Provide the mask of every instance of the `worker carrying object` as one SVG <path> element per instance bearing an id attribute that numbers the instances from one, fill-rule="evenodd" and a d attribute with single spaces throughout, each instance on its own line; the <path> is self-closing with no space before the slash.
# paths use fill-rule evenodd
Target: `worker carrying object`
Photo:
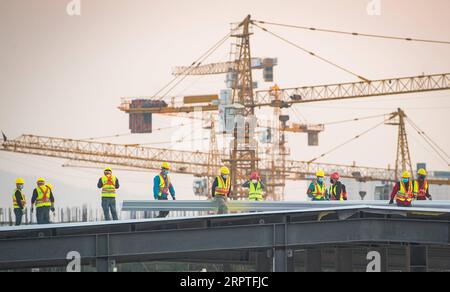
<path id="1" fill-rule="evenodd" d="M 396 201 L 398 207 L 410 207 L 412 206 L 412 202 L 414 198 L 413 187 L 413 182 L 411 179 L 411 175 L 408 171 L 404 171 L 401 180 L 395 184 L 394 188 L 391 194 L 391 199 L 390 204 L 394 204 L 394 201 Z"/>
<path id="2" fill-rule="evenodd" d="M 331 175 L 331 180 L 330 178 L 331 185 L 329 191 L 329 196 L 331 201 L 347 201 L 348 199 L 346 188 L 346 186 L 340 182 L 340 175 L 337 171 Z"/>
<path id="3" fill-rule="evenodd" d="M 427 179 L 427 171 L 424 169 L 420 169 L 418 172 L 418 179 L 414 181 L 413 186 L 413 192 L 416 199 L 416 200 L 423 201 L 428 199 L 432 201 L 432 197 L 429 192 L 429 185 Z"/>
<path id="4" fill-rule="evenodd" d="M 170 194 L 174 200 L 176 200 L 176 196 L 175 189 L 172 183 L 169 175 L 170 173 L 171 167 L 169 163 L 166 162 L 161 165 L 161 171 L 159 175 L 155 176 L 154 181 L 154 186 L 153 191 L 155 200 L 160 200 L 167 201 Z M 169 211 L 160 211 L 158 218 L 166 218 L 170 213 Z"/>
<path id="5" fill-rule="evenodd" d="M 31 212 L 33 213 L 34 209 L 33 206 L 37 207 L 36 208 L 36 216 L 38 224 L 50 224 L 50 211 L 55 212 L 55 208 L 54 205 L 55 201 L 52 190 L 47 186 L 44 178 L 39 178 L 37 181 L 37 186 L 34 190 L 31 202 L 32 207 Z"/>
<path id="6" fill-rule="evenodd" d="M 106 167 L 104 170 L 104 176 L 100 178 L 98 182 L 97 187 L 102 190 L 102 207 L 104 215 L 106 221 L 111 221 L 111 217 L 115 221 L 119 220 L 118 219 L 116 203 L 117 191 L 120 188 L 119 179 L 112 174 L 113 172 L 111 167 Z"/>
<path id="7" fill-rule="evenodd" d="M 250 177 L 250 180 L 243 184 L 242 187 L 244 188 L 248 188 L 249 190 L 249 195 L 248 197 L 250 201 L 263 201 L 264 199 L 264 191 L 266 190 L 266 186 L 265 185 L 260 178 L 258 173 L 257 172 L 253 172 Z"/>
<path id="8" fill-rule="evenodd" d="M 22 219 L 26 209 L 26 199 L 25 195 L 23 191 L 25 182 L 23 178 L 17 178 L 15 184 L 16 182 L 16 188 L 13 193 L 13 205 L 15 217 L 15 225 L 19 227 L 22 223 Z"/>
<path id="9" fill-rule="evenodd" d="M 325 181 L 325 175 L 324 171 L 320 170 L 316 173 L 316 178 L 310 185 L 307 191 L 307 196 L 313 201 L 325 201 L 329 200 L 329 196 L 327 188 Z"/>
<path id="10" fill-rule="evenodd" d="M 212 188 L 212 195 L 217 205 L 218 210 L 218 214 L 228 214 L 228 206 L 227 204 L 228 198 L 231 194 L 231 183 L 230 170 L 226 167 L 222 167 L 220 175 L 215 178 Z"/>

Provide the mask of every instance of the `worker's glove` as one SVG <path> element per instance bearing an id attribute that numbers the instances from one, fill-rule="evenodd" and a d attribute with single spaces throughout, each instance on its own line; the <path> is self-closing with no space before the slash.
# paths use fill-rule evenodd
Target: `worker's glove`
<path id="1" fill-rule="evenodd" d="M 176 199 L 177 198 L 173 197 L 173 201 L 176 201 Z"/>
<path id="2" fill-rule="evenodd" d="M 390 200 L 389 204 L 392 205 L 394 204 L 394 200 Z"/>
<path id="3" fill-rule="evenodd" d="M 428 198 L 430 199 L 428 200 L 433 201 L 433 198 L 431 197 Z"/>

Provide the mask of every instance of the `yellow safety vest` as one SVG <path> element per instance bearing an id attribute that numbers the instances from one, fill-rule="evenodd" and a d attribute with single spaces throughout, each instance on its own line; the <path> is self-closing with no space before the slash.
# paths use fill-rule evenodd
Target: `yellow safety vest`
<path id="1" fill-rule="evenodd" d="M 103 176 L 102 179 L 102 185 L 103 183 L 102 190 L 102 197 L 109 198 L 115 198 L 116 196 L 116 184 L 117 178 L 114 176 Z"/>
<path id="2" fill-rule="evenodd" d="M 221 176 L 216 177 L 218 181 L 218 185 L 215 191 L 215 195 L 218 196 L 227 196 L 231 188 L 231 179 L 229 176 L 226 181 L 226 183 Z"/>
<path id="3" fill-rule="evenodd" d="M 250 184 L 249 199 L 253 201 L 262 201 L 263 199 L 263 192 L 261 184 L 261 182 L 258 182 L 256 185 L 252 182 L 248 183 Z"/>
<path id="4" fill-rule="evenodd" d="M 14 189 L 13 198 L 13 208 L 15 209 L 19 209 L 19 207 L 18 203 L 16 199 L 16 195 L 15 195 L 17 191 L 19 191 L 21 195 L 21 202 L 24 209 L 26 205 L 26 199 L 24 194 L 22 190 L 18 189 L 16 189 L 15 191 Z"/>
<path id="5" fill-rule="evenodd" d="M 49 187 L 47 186 L 43 186 L 41 187 L 37 187 L 36 190 L 38 195 L 36 201 L 36 208 L 47 207 L 51 207 L 52 205 L 50 198 L 51 196 L 51 191 Z"/>
<path id="6" fill-rule="evenodd" d="M 317 200 L 322 200 L 326 198 L 326 193 L 327 187 L 325 182 L 324 182 L 322 187 L 319 185 L 317 181 L 314 181 L 315 189 L 313 193 L 312 192 L 313 197 Z"/>
<path id="7" fill-rule="evenodd" d="M 336 193 L 337 187 L 336 183 L 335 185 L 330 186 L 329 195 L 330 195 L 330 199 L 333 200 L 338 200 L 343 201 L 345 200 L 343 194 L 343 190 L 341 190 L 341 192 L 340 197 L 336 199 L 337 194 Z"/>
<path id="8" fill-rule="evenodd" d="M 419 189 L 419 181 L 415 180 L 414 182 L 414 186 L 413 191 L 415 197 L 420 197 L 425 198 L 429 187 L 428 181 L 426 179 L 423 184 L 423 188 L 421 189 Z"/>
<path id="9" fill-rule="evenodd" d="M 402 202 L 408 201 L 406 202 L 412 202 L 413 196 L 413 184 L 411 180 L 409 182 L 409 187 L 407 192 L 406 189 L 405 185 L 403 181 L 400 182 L 400 189 L 396 196 L 397 200 L 398 200 Z"/>
<path id="10" fill-rule="evenodd" d="M 159 175 L 160 179 L 159 194 L 159 196 L 160 198 L 164 196 L 164 195 L 168 196 L 169 194 L 169 189 L 171 185 L 171 181 L 169 176 L 167 176 L 165 180 L 161 174 Z M 166 183 L 167 180 L 167 185 Z"/>

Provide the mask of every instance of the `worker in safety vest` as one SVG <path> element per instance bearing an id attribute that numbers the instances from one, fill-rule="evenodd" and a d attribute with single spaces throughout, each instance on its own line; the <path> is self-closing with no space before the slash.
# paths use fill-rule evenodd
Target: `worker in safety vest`
<path id="1" fill-rule="evenodd" d="M 50 224 L 50 211 L 55 212 L 54 204 L 55 202 L 53 194 L 50 188 L 46 184 L 44 178 L 39 178 L 37 181 L 37 188 L 33 192 L 31 203 L 32 207 L 31 212 L 33 213 L 34 209 L 33 208 L 34 205 L 36 208 L 36 216 L 38 224 Z"/>
<path id="2" fill-rule="evenodd" d="M 227 204 L 228 198 L 231 193 L 231 183 L 230 170 L 226 167 L 221 167 L 221 173 L 214 181 L 212 188 L 212 195 L 217 205 L 218 210 L 218 214 L 228 214 L 228 208 Z"/>
<path id="3" fill-rule="evenodd" d="M 263 201 L 264 199 L 264 192 L 266 188 L 265 184 L 262 182 L 257 172 L 253 172 L 251 175 L 250 180 L 243 184 L 242 187 L 244 188 L 248 188 L 249 190 L 249 197 L 248 197 L 250 201 Z"/>
<path id="4" fill-rule="evenodd" d="M 15 224 L 16 226 L 20 226 L 22 222 L 22 219 L 26 209 L 26 200 L 25 195 L 23 191 L 25 182 L 23 178 L 18 178 L 15 183 L 16 183 L 16 188 L 13 193 L 13 205 L 15 217 Z"/>
<path id="5" fill-rule="evenodd" d="M 404 171 L 406 172 L 403 172 L 402 179 L 398 182 L 396 184 L 391 194 L 391 199 L 390 204 L 394 204 L 394 201 L 396 201 L 398 207 L 410 207 L 412 206 L 412 202 L 414 198 L 413 187 L 413 182 L 411 179 L 411 175 L 408 171 Z"/>
<path id="6" fill-rule="evenodd" d="M 104 176 L 101 177 L 98 182 L 97 187 L 102 190 L 102 207 L 104 215 L 106 221 L 111 221 L 111 217 L 115 221 L 119 220 L 118 219 L 116 203 L 117 191 L 120 188 L 119 179 L 112 174 L 113 172 L 111 167 L 106 167 L 104 170 Z"/>
<path id="7" fill-rule="evenodd" d="M 331 185 L 329 191 L 329 196 L 331 201 L 347 201 L 348 199 L 346 188 L 346 186 L 340 182 L 340 175 L 337 171 L 331 175 L 331 180 L 330 178 Z"/>
<path id="8" fill-rule="evenodd" d="M 423 201 L 428 199 L 432 201 L 432 197 L 429 192 L 429 185 L 427 179 L 427 171 L 424 169 L 420 169 L 418 172 L 418 179 L 414 181 L 413 188 L 413 192 L 416 199 L 416 200 Z"/>
<path id="9" fill-rule="evenodd" d="M 324 171 L 320 170 L 316 173 L 317 178 L 311 183 L 307 191 L 307 196 L 313 201 L 325 201 L 329 200 L 329 196 L 325 180 L 325 175 Z"/>
<path id="10" fill-rule="evenodd" d="M 162 164 L 161 171 L 159 175 L 155 176 L 154 181 L 154 186 L 153 191 L 155 200 L 160 200 L 167 201 L 170 194 L 174 200 L 176 200 L 176 196 L 175 189 L 172 183 L 169 175 L 170 173 L 171 167 L 169 163 L 166 162 Z M 160 211 L 158 218 L 166 218 L 170 213 L 169 211 Z"/>

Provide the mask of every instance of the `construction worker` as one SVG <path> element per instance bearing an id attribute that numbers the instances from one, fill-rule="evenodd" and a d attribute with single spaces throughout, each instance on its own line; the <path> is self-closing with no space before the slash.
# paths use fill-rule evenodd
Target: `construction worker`
<path id="1" fill-rule="evenodd" d="M 99 179 L 97 186 L 100 189 L 102 189 L 102 207 L 104 215 L 106 221 L 111 221 L 111 216 L 114 221 L 117 221 L 118 219 L 116 204 L 117 189 L 121 188 L 120 187 L 119 181 L 117 177 L 113 176 L 111 167 L 106 167 L 104 170 L 104 176 Z"/>
<path id="2" fill-rule="evenodd" d="M 310 185 L 307 192 L 308 197 L 312 199 L 312 201 L 325 201 L 329 200 L 329 197 L 327 187 L 325 181 L 325 175 L 324 171 L 320 170 L 316 173 L 316 178 Z"/>
<path id="3" fill-rule="evenodd" d="M 32 207 L 31 212 L 34 213 L 34 204 L 36 208 L 36 216 L 38 224 L 50 224 L 50 211 L 55 212 L 54 204 L 55 202 L 53 194 L 50 188 L 46 184 L 44 178 L 39 178 L 37 181 L 37 186 L 34 190 L 31 202 Z"/>
<path id="4" fill-rule="evenodd" d="M 13 199 L 13 205 L 15 217 L 15 223 L 16 227 L 21 225 L 26 206 L 26 199 L 23 191 L 24 187 L 24 179 L 20 178 L 17 178 L 15 184 L 16 182 L 16 189 L 14 190 Z"/>
<path id="5" fill-rule="evenodd" d="M 414 181 L 413 190 L 414 195 L 416 199 L 416 200 L 423 201 L 428 199 L 432 201 L 432 197 L 429 192 L 429 185 L 427 179 L 427 171 L 424 169 L 420 169 L 418 172 L 418 179 Z"/>
<path id="6" fill-rule="evenodd" d="M 230 170 L 226 167 L 222 167 L 220 175 L 215 178 L 212 188 L 212 195 L 217 205 L 218 210 L 218 214 L 228 214 L 228 210 L 227 201 L 231 193 L 231 183 Z"/>
<path id="7" fill-rule="evenodd" d="M 161 171 L 159 175 L 155 176 L 154 181 L 154 186 L 153 191 L 155 200 L 160 200 L 167 201 L 169 198 L 169 193 L 175 202 L 176 196 L 175 189 L 172 183 L 169 175 L 170 173 L 171 167 L 169 163 L 166 162 L 162 164 Z M 160 211 L 158 218 L 166 218 L 170 213 L 169 211 Z"/>
<path id="8" fill-rule="evenodd" d="M 394 188 L 391 194 L 391 199 L 390 204 L 394 204 L 394 201 L 396 201 L 398 207 L 411 207 L 414 196 L 413 189 L 413 182 L 411 179 L 411 175 L 408 171 L 404 171 L 401 180 L 395 184 Z"/>
<path id="9" fill-rule="evenodd" d="M 244 188 L 248 188 L 249 190 L 249 200 L 252 201 L 261 201 L 265 200 L 263 194 L 266 188 L 265 184 L 262 182 L 257 172 L 253 172 L 250 177 L 250 180 L 243 184 L 242 187 Z"/>
<path id="10" fill-rule="evenodd" d="M 331 185 L 329 191 L 329 196 L 331 201 L 347 201 L 348 199 L 347 195 L 346 186 L 340 182 L 340 175 L 337 171 L 331 175 L 331 180 L 330 178 Z"/>

